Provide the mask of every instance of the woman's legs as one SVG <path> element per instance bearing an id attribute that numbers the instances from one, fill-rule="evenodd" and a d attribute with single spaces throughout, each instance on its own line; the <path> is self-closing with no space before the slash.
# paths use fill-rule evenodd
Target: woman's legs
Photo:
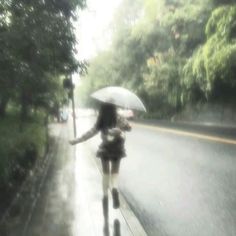
<path id="1" fill-rule="evenodd" d="M 118 159 L 111 162 L 111 184 L 112 188 L 117 188 L 118 186 L 118 179 L 120 164 L 120 159 Z"/>
<path id="2" fill-rule="evenodd" d="M 102 167 L 103 175 L 102 177 L 103 191 L 104 196 L 107 196 L 108 195 L 109 183 L 109 178 L 110 168 L 109 161 L 107 160 L 101 159 Z"/>
<path id="3" fill-rule="evenodd" d="M 113 206 L 114 208 L 118 208 L 120 204 L 119 199 L 119 194 L 117 189 L 118 187 L 118 177 L 120 165 L 120 159 L 112 161 L 111 162 L 111 182 L 112 188 Z M 102 180 L 103 184 L 103 191 L 104 195 L 103 200 L 104 211 L 105 213 L 108 207 L 108 196 L 109 182 L 110 164 L 108 160 L 101 159 L 102 164 L 103 176 Z"/>
<path id="4" fill-rule="evenodd" d="M 111 178 L 112 192 L 113 202 L 113 206 L 115 209 L 119 207 L 120 205 L 118 189 L 117 190 L 118 186 L 118 178 L 120 163 L 120 159 L 116 160 L 115 160 L 111 162 Z"/>
<path id="5" fill-rule="evenodd" d="M 110 165 L 109 160 L 107 160 L 101 159 L 103 175 L 103 187 L 104 195 L 107 195 L 108 193 L 109 183 Z M 120 165 L 120 159 L 116 159 L 118 160 L 111 161 L 111 184 L 112 188 L 117 188 L 118 186 L 118 177 Z"/>
<path id="6" fill-rule="evenodd" d="M 104 230 L 107 230 L 108 218 L 108 196 L 109 182 L 109 178 L 110 168 L 109 161 L 107 160 L 101 159 L 103 175 L 102 176 L 103 195 L 102 203 L 105 226 L 104 225 Z"/>

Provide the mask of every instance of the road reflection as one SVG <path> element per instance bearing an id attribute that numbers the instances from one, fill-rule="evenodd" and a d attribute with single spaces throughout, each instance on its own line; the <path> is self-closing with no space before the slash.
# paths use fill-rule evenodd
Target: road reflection
<path id="1" fill-rule="evenodd" d="M 74 188 L 75 192 L 74 205 L 73 207 L 74 217 L 72 224 L 73 232 L 72 236 L 84 235 L 99 236 L 116 235 L 118 236 L 122 234 L 127 236 L 133 235 L 126 220 L 121 212 L 122 204 L 121 205 L 121 209 L 113 209 L 112 198 L 110 191 L 106 198 L 103 197 L 102 184 L 101 165 L 100 160 L 94 158 L 97 147 L 100 143 L 100 136 L 98 135 L 85 143 L 75 146 L 75 161 L 74 165 L 75 181 Z M 78 136 L 86 130 L 93 124 L 93 120 L 89 119 L 87 117 L 78 119 Z"/>
<path id="2" fill-rule="evenodd" d="M 110 236 L 109 223 L 110 222 L 104 221 L 103 235 L 106 236 Z"/>
<path id="3" fill-rule="evenodd" d="M 115 219 L 114 222 L 114 234 L 112 235 L 116 236 L 120 236 L 121 234 L 120 225 L 120 221 L 117 219 Z"/>
<path id="4" fill-rule="evenodd" d="M 113 225 L 113 236 L 121 236 L 121 230 L 120 221 L 117 219 L 115 219 Z M 109 219 L 107 222 L 104 218 L 104 220 L 103 235 L 106 236 L 110 236 L 109 221 Z"/>
<path id="5" fill-rule="evenodd" d="M 110 235 L 109 222 L 109 208 L 108 197 L 106 196 L 104 196 L 102 200 L 102 202 L 103 215 L 104 221 L 103 234 L 104 236 L 108 236 Z M 121 230 L 120 221 L 117 219 L 115 219 L 113 225 L 113 235 L 116 236 L 120 236 L 121 234 Z"/>

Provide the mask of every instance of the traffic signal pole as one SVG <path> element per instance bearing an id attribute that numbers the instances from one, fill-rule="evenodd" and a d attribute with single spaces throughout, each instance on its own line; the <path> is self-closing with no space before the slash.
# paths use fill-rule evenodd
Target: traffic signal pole
<path id="1" fill-rule="evenodd" d="M 71 95 L 72 105 L 72 112 L 73 120 L 73 124 L 74 138 L 75 138 L 77 134 L 76 125 L 75 109 L 74 94 L 74 86 L 72 81 L 72 77 L 70 74 L 71 86 L 72 84 L 71 89 L 71 93 L 72 97 Z"/>

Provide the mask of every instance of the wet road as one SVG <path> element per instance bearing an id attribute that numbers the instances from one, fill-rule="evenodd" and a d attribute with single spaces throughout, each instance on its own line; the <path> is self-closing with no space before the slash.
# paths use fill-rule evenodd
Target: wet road
<path id="1" fill-rule="evenodd" d="M 123 161 L 121 170 L 120 185 L 124 195 L 143 225 L 148 235 L 153 236 L 159 235 L 178 236 L 197 236 L 202 235 L 210 236 L 223 235 L 232 236 L 236 235 L 236 145 L 223 143 L 179 134 L 162 131 L 141 125 L 134 125 L 132 132 L 127 135 L 127 151 L 128 157 Z"/>
<path id="2" fill-rule="evenodd" d="M 236 144 L 224 142 L 220 139 L 211 139 L 206 136 L 187 135 L 183 133 L 143 125 L 133 124 L 133 131 L 127 134 L 127 156 L 122 162 L 120 173 L 120 186 L 123 196 L 131 207 L 148 235 L 153 236 L 232 236 L 236 235 Z M 32 180 L 23 192 L 22 198 L 16 206 L 18 213 L 7 216 L 5 233 L 0 235 L 46 236 L 57 235 L 62 236 L 105 235 L 103 231 L 104 224 L 101 206 L 101 175 L 98 170 L 98 164 L 93 157 L 100 140 L 98 135 L 86 143 L 78 145 L 75 150 L 66 143 L 73 136 L 66 126 L 54 130 L 60 134 L 57 144 L 56 152 L 50 154 L 51 158 L 42 167 L 42 173 L 34 180 L 36 174 L 32 175 Z M 146 235 L 132 232 L 131 227 L 127 223 L 129 218 L 124 218 L 123 212 L 115 212 L 111 210 L 109 223 L 110 233 L 115 229 L 113 223 L 115 219 L 119 219 L 121 226 L 121 235 L 125 236 L 132 235 Z M 77 124 L 80 134 L 87 130 L 92 125 L 94 118 L 88 117 L 82 117 L 77 120 Z M 20 205 L 22 209 L 18 209 Z"/>
<path id="3" fill-rule="evenodd" d="M 203 136 L 197 134 L 197 131 L 189 133 L 176 131 L 176 127 L 172 130 L 138 124 L 133 124 L 133 131 L 127 134 L 127 157 L 123 160 L 120 173 L 120 187 L 125 198 L 142 224 L 148 235 L 153 236 L 205 236 L 236 236 L 236 142 L 228 139 L 212 137 L 212 135 L 205 132 Z M 100 141 L 96 138 L 90 142 L 91 148 L 96 149 L 96 144 Z"/>

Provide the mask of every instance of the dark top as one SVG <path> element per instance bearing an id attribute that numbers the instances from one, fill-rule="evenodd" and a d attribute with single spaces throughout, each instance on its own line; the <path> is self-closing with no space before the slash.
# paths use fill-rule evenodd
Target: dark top
<path id="1" fill-rule="evenodd" d="M 91 129 L 83 135 L 80 138 L 76 139 L 76 143 L 82 142 L 85 141 L 94 136 L 100 131 L 101 131 L 101 136 L 102 142 L 99 146 L 96 156 L 103 159 L 110 160 L 116 160 L 126 156 L 125 147 L 124 148 L 125 136 L 125 131 L 130 131 L 131 127 L 128 122 L 125 118 L 120 116 L 121 115 L 117 115 L 117 120 L 116 125 L 114 128 L 106 129 L 99 130 L 96 125 Z"/>

